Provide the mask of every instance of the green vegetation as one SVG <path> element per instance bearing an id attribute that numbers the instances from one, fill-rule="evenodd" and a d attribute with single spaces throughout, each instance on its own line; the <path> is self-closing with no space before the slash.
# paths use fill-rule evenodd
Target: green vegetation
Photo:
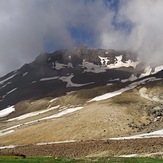
<path id="1" fill-rule="evenodd" d="M 84 160 L 70 159 L 65 159 L 50 157 L 39 157 L 23 158 L 15 156 L 0 156 L 0 162 L 5 163 L 162 163 L 163 161 L 163 159 L 145 158 L 89 158 Z"/>
<path id="2" fill-rule="evenodd" d="M 75 163 L 80 162 L 78 163 L 82 162 L 80 163 L 84 162 L 83 160 L 79 161 L 81 160 L 76 160 L 60 159 L 52 157 L 35 157 L 23 158 L 15 156 L 1 156 L 0 158 L 0 162 L 3 163 Z"/>

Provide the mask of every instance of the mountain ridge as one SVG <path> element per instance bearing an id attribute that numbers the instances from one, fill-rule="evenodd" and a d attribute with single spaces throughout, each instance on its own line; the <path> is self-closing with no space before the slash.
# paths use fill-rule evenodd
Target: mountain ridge
<path id="1" fill-rule="evenodd" d="M 31 98 L 40 98 L 44 96 L 55 96 L 55 97 L 63 95 L 67 92 L 85 88 L 91 88 L 108 84 L 111 84 L 124 81 L 130 81 L 138 79 L 144 76 L 148 76 L 161 71 L 162 67 L 155 72 L 156 68 L 152 68 L 148 67 L 147 70 L 144 68 L 142 68 L 143 62 L 139 61 L 135 55 L 135 54 L 125 51 L 121 51 L 98 49 L 94 49 L 86 47 L 81 47 L 77 48 L 71 49 L 58 50 L 53 53 L 49 54 L 47 53 L 41 54 L 32 62 L 23 66 L 19 69 L 10 73 L 5 76 L 0 78 L 0 110 L 1 110 L 10 105 L 13 105 L 19 101 Z"/>

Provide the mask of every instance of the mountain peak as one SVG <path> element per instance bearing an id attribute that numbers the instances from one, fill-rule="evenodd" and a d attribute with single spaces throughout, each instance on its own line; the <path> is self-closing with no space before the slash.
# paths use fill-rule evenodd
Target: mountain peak
<path id="1" fill-rule="evenodd" d="M 93 87 L 117 83 L 122 83 L 126 81 L 130 82 L 155 73 L 162 70 L 163 67 L 153 68 L 143 68 L 143 62 L 137 60 L 137 56 L 132 54 L 128 51 L 117 51 L 110 49 L 100 49 L 90 48 L 86 46 L 82 46 L 72 49 L 64 49 L 58 50 L 53 53 L 43 53 L 38 56 L 32 63 L 25 65 L 19 69 L 5 76 L 0 79 L 0 110 L 9 105 L 12 105 L 22 100 L 22 99 L 37 98 L 44 96 L 50 96 L 48 95 L 59 96 L 65 94 L 66 92 L 73 91 L 79 89 L 91 88 Z M 21 97 L 19 96 L 21 93 Z"/>
<path id="2" fill-rule="evenodd" d="M 37 56 L 33 63 L 36 64 L 40 65 L 46 63 L 48 56 L 48 54 L 46 53 L 41 53 L 41 54 Z"/>

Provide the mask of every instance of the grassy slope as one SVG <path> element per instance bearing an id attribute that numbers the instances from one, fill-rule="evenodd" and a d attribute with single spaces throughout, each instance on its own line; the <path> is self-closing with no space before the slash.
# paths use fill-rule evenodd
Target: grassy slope
<path id="1" fill-rule="evenodd" d="M 18 157 L 2 157 L 1 155 L 0 160 L 0 162 L 6 163 L 10 162 L 15 163 L 54 163 L 52 162 L 57 163 L 87 163 L 85 162 L 90 163 L 88 162 L 93 163 L 91 162 L 102 163 L 106 162 L 109 163 L 162 163 L 163 161 L 163 159 L 146 158 L 94 158 L 79 160 L 61 159 L 57 159 L 52 157 L 42 158 L 27 158 L 23 159 Z"/>

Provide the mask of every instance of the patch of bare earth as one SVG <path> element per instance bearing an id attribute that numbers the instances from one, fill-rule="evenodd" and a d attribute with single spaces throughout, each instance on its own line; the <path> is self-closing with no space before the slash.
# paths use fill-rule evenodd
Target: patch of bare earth
<path id="1" fill-rule="evenodd" d="M 81 110 L 71 114 L 68 114 L 62 117 L 54 119 L 51 119 L 24 126 L 17 129 L 11 134 L 5 135 L 0 137 L 0 145 L 4 145 L 17 144 L 15 145 L 28 144 L 42 142 L 49 142 L 69 140 L 84 140 L 101 139 L 110 137 L 114 137 L 130 135 L 131 132 L 133 132 L 131 126 L 130 128 L 128 124 L 132 122 L 135 115 L 129 114 L 127 107 L 118 105 L 113 105 L 110 101 L 104 102 L 92 103 L 88 104 Z M 141 113 L 137 114 L 137 118 L 141 118 Z"/>
<path id="2" fill-rule="evenodd" d="M 148 114 L 148 110 L 157 105 L 151 101 L 143 98 L 139 96 L 138 90 L 134 89 L 136 90 L 126 92 L 121 95 L 112 98 L 107 100 L 96 102 L 91 103 L 87 102 L 84 106 L 84 108 L 76 112 L 65 115 L 61 117 L 42 121 L 37 121 L 34 123 L 32 123 L 15 128 L 13 133 L 5 135 L 0 137 L 0 145 L 11 145 L 9 144 L 22 145 L 43 142 L 50 142 L 70 140 L 96 140 L 108 138 L 112 137 L 127 136 L 159 129 L 160 124 L 162 119 L 154 122 L 154 116 Z M 28 120 L 32 121 L 35 117 L 29 119 L 21 121 L 15 121 L 11 123 L 15 125 L 19 123 L 23 123 L 28 121 Z M 55 114 L 57 110 L 53 110 L 55 111 L 46 114 L 46 115 Z M 12 125 L 8 122 L 6 126 Z"/>
<path id="3" fill-rule="evenodd" d="M 1 155 L 5 154 L 9 155 L 18 154 L 22 154 L 28 156 L 47 156 L 68 157 L 74 158 L 85 157 L 94 157 L 115 156 L 133 154 L 140 154 L 151 153 L 162 152 L 163 150 L 163 138 L 149 138 L 145 139 L 140 139 L 120 140 L 104 140 L 84 141 L 69 143 L 54 144 L 48 145 L 40 145 L 42 146 L 34 145 L 29 145 L 18 147 L 12 149 L 8 149 L 0 150 Z"/>

